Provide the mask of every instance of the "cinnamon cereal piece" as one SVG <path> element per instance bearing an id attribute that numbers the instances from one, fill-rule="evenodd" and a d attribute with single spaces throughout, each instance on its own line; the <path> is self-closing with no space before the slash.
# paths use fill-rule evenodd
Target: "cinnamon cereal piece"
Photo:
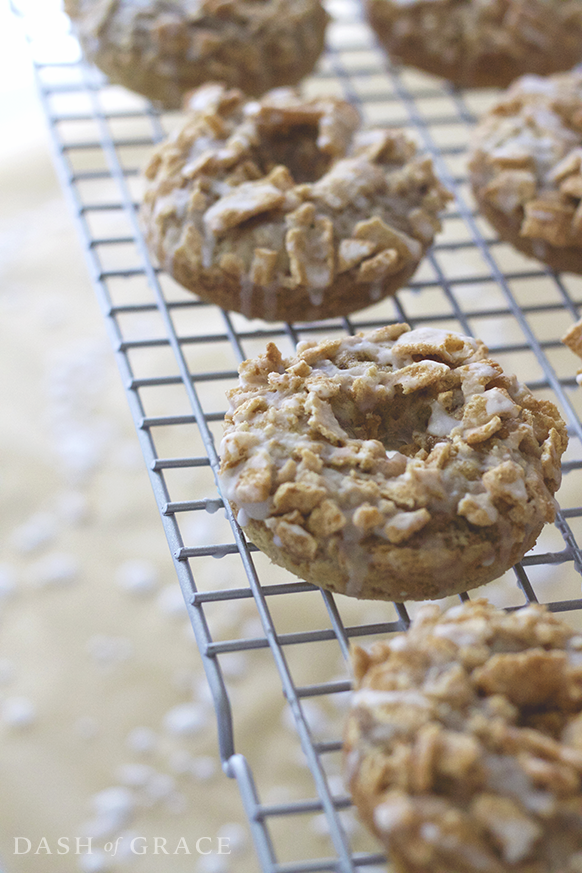
<path id="1" fill-rule="evenodd" d="M 571 327 L 562 338 L 562 342 L 572 350 L 577 356 L 582 358 L 582 318 Z M 576 380 L 578 384 L 582 384 L 582 368 L 578 368 L 576 376 Z"/>
<path id="2" fill-rule="evenodd" d="M 368 240 L 362 240 L 350 238 L 341 241 L 338 251 L 338 272 L 344 272 L 354 266 L 360 264 L 362 260 L 372 254 L 377 248 L 376 244 Z"/>
<path id="3" fill-rule="evenodd" d="M 274 279 L 277 260 L 278 256 L 277 252 L 269 249 L 261 248 L 255 248 L 250 269 L 250 279 L 253 284 L 260 286 L 268 286 Z"/>
<path id="4" fill-rule="evenodd" d="M 252 217 L 279 207 L 284 202 L 284 194 L 272 184 L 261 182 L 248 182 L 242 184 L 216 201 L 204 214 L 204 222 L 207 228 L 214 234 L 222 234 Z"/>
<path id="5" fill-rule="evenodd" d="M 579 319 L 574 325 L 573 324 L 562 338 L 562 342 L 579 357 L 582 358 L 582 319 Z"/>

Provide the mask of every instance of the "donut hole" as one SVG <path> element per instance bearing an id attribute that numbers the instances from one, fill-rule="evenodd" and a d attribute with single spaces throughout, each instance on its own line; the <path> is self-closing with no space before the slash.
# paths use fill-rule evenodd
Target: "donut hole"
<path id="1" fill-rule="evenodd" d="M 376 440 L 382 443 L 387 452 L 397 451 L 408 456 L 413 456 L 421 449 L 429 448 L 434 439 L 426 432 L 431 414 L 431 396 L 420 392 L 414 397 L 404 395 L 399 385 L 388 402 L 382 396 L 373 408 L 365 409 L 358 405 L 351 395 L 340 395 L 332 400 L 331 404 L 333 412 L 339 424 L 352 440 Z"/>
<path id="2" fill-rule="evenodd" d="M 332 163 L 332 157 L 322 152 L 317 143 L 319 132 L 317 124 L 300 124 L 282 127 L 262 129 L 261 140 L 257 162 L 262 171 L 266 176 L 275 166 L 282 165 L 286 167 L 297 184 L 316 182 L 327 173 Z"/>

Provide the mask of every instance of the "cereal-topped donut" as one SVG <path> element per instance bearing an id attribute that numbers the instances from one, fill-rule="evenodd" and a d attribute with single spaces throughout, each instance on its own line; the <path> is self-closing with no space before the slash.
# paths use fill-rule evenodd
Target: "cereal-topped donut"
<path id="1" fill-rule="evenodd" d="M 489 356 L 483 342 L 444 330 L 395 323 L 369 333 L 298 344 L 296 357 L 285 360 L 272 342 L 263 355 L 240 365 L 240 385 L 230 391 L 221 454 L 220 482 L 223 494 L 231 503 L 248 538 L 273 560 L 303 579 L 330 590 L 361 598 L 431 600 L 481 585 L 501 575 L 531 548 L 545 523 L 555 518 L 554 493 L 560 484 L 560 458 L 567 445 L 566 427 L 552 402 L 539 400 Z"/>
<path id="2" fill-rule="evenodd" d="M 275 89 L 258 101 L 249 101 L 238 91 L 211 84 L 194 93 L 185 125 L 156 150 L 146 170 L 148 182 L 141 214 L 150 246 L 164 268 L 180 283 L 204 299 L 256 319 L 309 321 L 347 314 L 396 291 L 410 278 L 440 225 L 438 215 L 450 197 L 435 175 L 430 158 L 417 155 L 415 145 L 404 132 L 378 129 L 361 132 L 358 113 L 348 102 L 330 97 L 304 99 L 292 89 Z"/>
<path id="3" fill-rule="evenodd" d="M 582 0 L 446 0 L 364 0 L 367 16 L 380 41 L 392 59 L 442 77 L 462 87 L 505 87 L 518 76 L 527 73 L 547 74 L 568 69 L 582 60 Z"/>
<path id="4" fill-rule="evenodd" d="M 469 157 L 470 180 L 479 208 L 502 238 L 527 255 L 542 261 L 556 270 L 582 273 L 582 72 L 574 71 L 550 77 L 525 76 L 515 82 L 488 113 L 484 115 L 475 129 Z"/>
<path id="5" fill-rule="evenodd" d="M 582 636 L 538 603 L 507 614 L 481 599 L 450 608 L 442 614 L 437 605 L 422 606 L 408 631 L 373 645 L 369 650 L 353 648 L 354 690 L 345 732 L 345 771 L 357 808 L 364 822 L 382 842 L 397 873 L 578 873 L 582 868 Z"/>
<path id="6" fill-rule="evenodd" d="M 323 49 L 328 15 L 319 0 L 65 0 L 65 9 L 72 21 L 86 55 L 114 82 L 141 94 L 169 109 L 180 108 L 184 93 L 209 81 L 220 81 L 256 96 L 281 85 L 294 85 L 312 71 Z"/>

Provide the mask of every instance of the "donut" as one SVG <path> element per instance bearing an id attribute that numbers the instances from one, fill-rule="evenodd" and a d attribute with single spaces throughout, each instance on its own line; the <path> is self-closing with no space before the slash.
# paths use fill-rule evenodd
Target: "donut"
<path id="1" fill-rule="evenodd" d="M 299 344 L 295 357 L 285 360 L 272 342 L 263 355 L 240 365 L 239 385 L 231 390 L 220 452 L 220 485 L 247 537 L 276 563 L 319 587 L 359 598 L 400 601 L 434 599 L 473 588 L 500 576 L 533 546 L 545 522 L 555 518 L 554 493 L 560 484 L 560 459 L 568 441 L 565 426 L 552 402 L 540 400 L 487 356 L 487 348 L 478 340 L 445 330 L 394 323 L 368 333 Z"/>
<path id="2" fill-rule="evenodd" d="M 347 102 L 332 97 L 304 99 L 293 89 L 275 89 L 259 100 L 248 101 L 241 92 L 212 83 L 193 93 L 186 123 L 155 151 L 145 171 L 147 182 L 141 215 L 149 246 L 161 265 L 182 285 L 206 300 L 253 318 L 309 321 L 347 314 L 395 292 L 410 278 L 440 226 L 437 215 L 451 197 L 436 178 L 430 158 L 416 155 L 416 146 L 404 132 L 378 129 L 360 132 L 358 112 Z"/>
<path id="3" fill-rule="evenodd" d="M 252 95 L 259 95 L 272 88 L 296 84 L 312 71 L 323 49 L 326 27 L 329 17 L 319 0 L 96 0 L 65 0 L 65 7 L 88 59 L 101 69 L 113 83 L 120 84 L 151 99 L 167 109 L 179 109 L 186 92 L 209 81 L 222 81 L 232 87 L 238 87 Z"/>
<path id="4" fill-rule="evenodd" d="M 574 71 L 549 77 L 525 76 L 516 81 L 476 126 L 471 143 L 468 164 L 472 189 L 480 211 L 489 221 L 500 237 L 525 254 L 545 263 L 555 270 L 582 274 L 582 72 Z"/>
<path id="5" fill-rule="evenodd" d="M 366 15 L 381 44 L 393 60 L 444 78 L 461 87 L 504 87 L 521 75 L 527 73 L 548 74 L 569 69 L 582 59 L 582 0 L 456 0 L 365 0 Z"/>
<path id="6" fill-rule="evenodd" d="M 369 651 L 353 648 L 354 690 L 345 730 L 345 775 L 361 818 L 383 844 L 396 873 L 579 873 L 582 867 L 582 636 L 541 605 L 529 605 L 509 614 L 481 599 L 455 606 L 442 613 L 436 604 L 422 606 L 407 632 L 373 645 Z"/>

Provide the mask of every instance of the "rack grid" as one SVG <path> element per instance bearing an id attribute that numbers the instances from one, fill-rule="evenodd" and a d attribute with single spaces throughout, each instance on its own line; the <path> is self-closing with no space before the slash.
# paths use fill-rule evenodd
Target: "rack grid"
<path id="1" fill-rule="evenodd" d="M 581 555 L 582 399 L 574 375 L 576 361 L 559 339 L 582 308 L 582 278 L 556 275 L 498 241 L 473 208 L 464 163 L 467 142 L 476 119 L 496 97 L 495 91 L 464 92 L 415 71 L 392 67 L 363 20 L 356 0 L 331 0 L 327 47 L 316 71 L 303 85 L 306 94 L 330 93 L 345 97 L 358 107 L 365 123 L 408 127 L 433 159 L 440 177 L 456 195 L 434 247 L 409 285 L 393 297 L 346 318 L 307 324 L 269 324 L 217 309 L 183 290 L 150 261 L 136 216 L 141 194 L 141 170 L 151 150 L 180 121 L 177 113 L 159 114 L 145 99 L 112 85 L 84 60 L 63 13 L 53 3 L 12 0 L 30 45 L 38 91 L 50 131 L 57 172 L 71 205 L 132 414 L 159 511 L 215 704 L 220 755 L 225 773 L 238 781 L 261 869 L 267 873 L 348 872 L 382 870 L 384 859 L 373 841 L 350 827 L 350 800 L 334 776 L 341 751 L 341 722 L 350 686 L 348 663 L 350 640 L 367 641 L 405 628 L 418 605 L 361 603 L 322 591 L 274 567 L 247 541 L 217 491 L 217 442 L 225 409 L 224 390 L 235 383 L 238 363 L 258 352 L 273 338 L 287 354 L 300 339 L 370 329 L 399 319 L 413 326 L 435 324 L 481 337 L 506 369 L 513 372 L 539 396 L 555 400 L 567 422 L 570 435 L 557 521 L 544 530 L 535 548 L 509 574 L 479 591 L 506 609 L 539 600 L 576 623 L 582 618 Z M 266 801 L 269 761 L 240 749 L 237 737 L 237 708 L 223 667 L 229 654 L 253 654 L 256 671 L 249 684 L 273 668 L 305 764 L 289 797 Z M 283 835 L 296 832 L 307 815 L 325 819 L 326 850 L 308 838 L 290 841 Z M 239 604 L 250 608 L 243 632 L 229 633 L 225 612 Z"/>

